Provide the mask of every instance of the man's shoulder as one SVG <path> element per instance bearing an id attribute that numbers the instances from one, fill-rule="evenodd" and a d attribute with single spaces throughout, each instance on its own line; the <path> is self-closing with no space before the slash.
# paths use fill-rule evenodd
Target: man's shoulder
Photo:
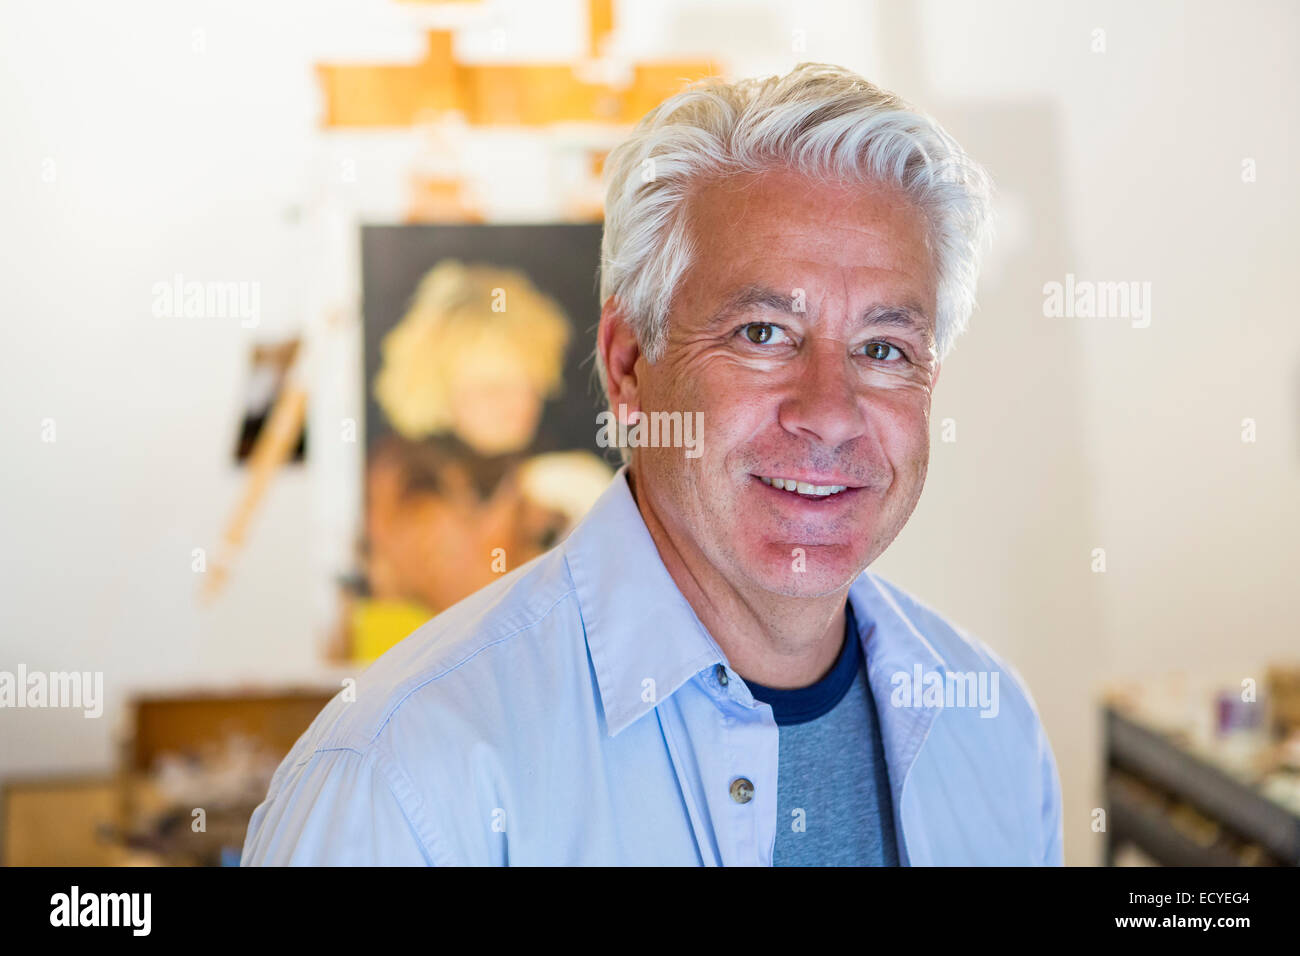
<path id="1" fill-rule="evenodd" d="M 1036 705 L 1025 681 L 1016 668 L 981 639 L 966 630 L 909 591 L 874 572 L 865 572 L 855 592 L 864 598 L 876 619 L 887 618 L 893 625 L 912 632 L 911 637 L 920 641 L 933 652 L 936 668 L 950 673 L 997 676 L 999 706 L 1017 718 L 1019 722 L 1037 729 L 1040 723 Z"/>
<path id="2" fill-rule="evenodd" d="M 563 549 L 559 547 L 536 558 L 436 615 L 376 660 L 356 678 L 356 685 L 335 696 L 295 746 L 299 761 L 321 750 L 393 751 L 392 728 L 416 711 L 418 720 L 437 721 L 440 709 L 465 718 L 484 701 L 494 698 L 503 686 L 524 686 L 513 681 L 535 681 L 549 658 L 585 655 L 581 618 Z"/>
<path id="3" fill-rule="evenodd" d="M 855 594 L 888 630 L 880 684 L 892 707 L 937 709 L 928 723 L 921 750 L 909 771 L 913 793 L 923 795 L 912 811 L 925 817 L 913 823 L 918 835 L 911 858 L 930 862 L 1059 865 L 1063 862 L 1060 783 L 1052 750 L 1032 696 L 1018 672 L 992 648 L 907 591 L 871 573 L 855 584 Z M 952 792 L 963 792 L 963 799 L 955 803 L 949 799 Z"/>

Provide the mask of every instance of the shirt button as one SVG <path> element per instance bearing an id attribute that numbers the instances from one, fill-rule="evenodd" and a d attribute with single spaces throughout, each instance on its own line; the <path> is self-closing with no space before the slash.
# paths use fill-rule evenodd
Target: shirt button
<path id="1" fill-rule="evenodd" d="M 727 686 L 729 682 L 725 667 L 720 663 L 715 666 L 715 674 L 717 680 L 721 686 Z"/>
<path id="2" fill-rule="evenodd" d="M 738 777 L 732 782 L 730 788 L 730 794 L 733 801 L 739 804 L 746 804 L 753 798 L 754 787 L 752 783 L 749 779 L 742 777 Z"/>

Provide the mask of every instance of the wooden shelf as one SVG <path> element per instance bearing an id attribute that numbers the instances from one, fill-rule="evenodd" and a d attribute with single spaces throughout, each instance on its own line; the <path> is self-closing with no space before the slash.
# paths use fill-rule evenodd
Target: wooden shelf
<path id="1" fill-rule="evenodd" d="M 1141 725 L 1112 708 L 1105 709 L 1106 762 L 1108 770 L 1116 769 L 1147 783 L 1205 814 L 1239 837 L 1255 843 L 1277 860 L 1290 865 L 1300 865 L 1300 817 L 1159 733 Z M 1128 838 L 1166 865 L 1234 866 L 1221 849 L 1201 847 L 1175 828 L 1164 816 L 1143 808 L 1139 802 L 1108 784 L 1112 842 Z"/>

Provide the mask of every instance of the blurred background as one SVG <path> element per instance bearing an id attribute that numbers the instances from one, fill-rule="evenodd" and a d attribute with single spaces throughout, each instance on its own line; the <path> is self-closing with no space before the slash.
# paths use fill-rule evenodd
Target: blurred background
<path id="1" fill-rule="evenodd" d="M 604 156 L 641 114 L 694 78 L 781 74 L 802 60 L 843 64 L 930 112 L 990 171 L 997 185 L 997 237 L 980 282 L 980 305 L 935 391 L 929 483 L 911 523 L 875 567 L 1012 661 L 1034 695 L 1061 768 L 1068 865 L 1300 864 L 1300 330 L 1293 299 L 1299 207 L 1300 8 L 1286 2 L 723 2 L 282 0 L 278 2 L 6 3 L 0 39 L 0 188 L 3 313 L 0 502 L 0 856 L 7 864 L 233 864 L 275 764 L 323 705 L 372 659 L 437 611 L 557 542 L 609 479 L 615 460 L 596 444 L 591 376 Z"/>

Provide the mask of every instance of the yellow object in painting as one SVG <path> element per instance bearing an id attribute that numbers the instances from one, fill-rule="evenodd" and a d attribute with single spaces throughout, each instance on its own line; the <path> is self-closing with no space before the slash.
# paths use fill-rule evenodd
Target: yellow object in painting
<path id="1" fill-rule="evenodd" d="M 434 613 L 422 604 L 411 602 L 357 598 L 354 602 L 351 613 L 352 658 L 358 663 L 371 663 L 433 617 Z"/>

